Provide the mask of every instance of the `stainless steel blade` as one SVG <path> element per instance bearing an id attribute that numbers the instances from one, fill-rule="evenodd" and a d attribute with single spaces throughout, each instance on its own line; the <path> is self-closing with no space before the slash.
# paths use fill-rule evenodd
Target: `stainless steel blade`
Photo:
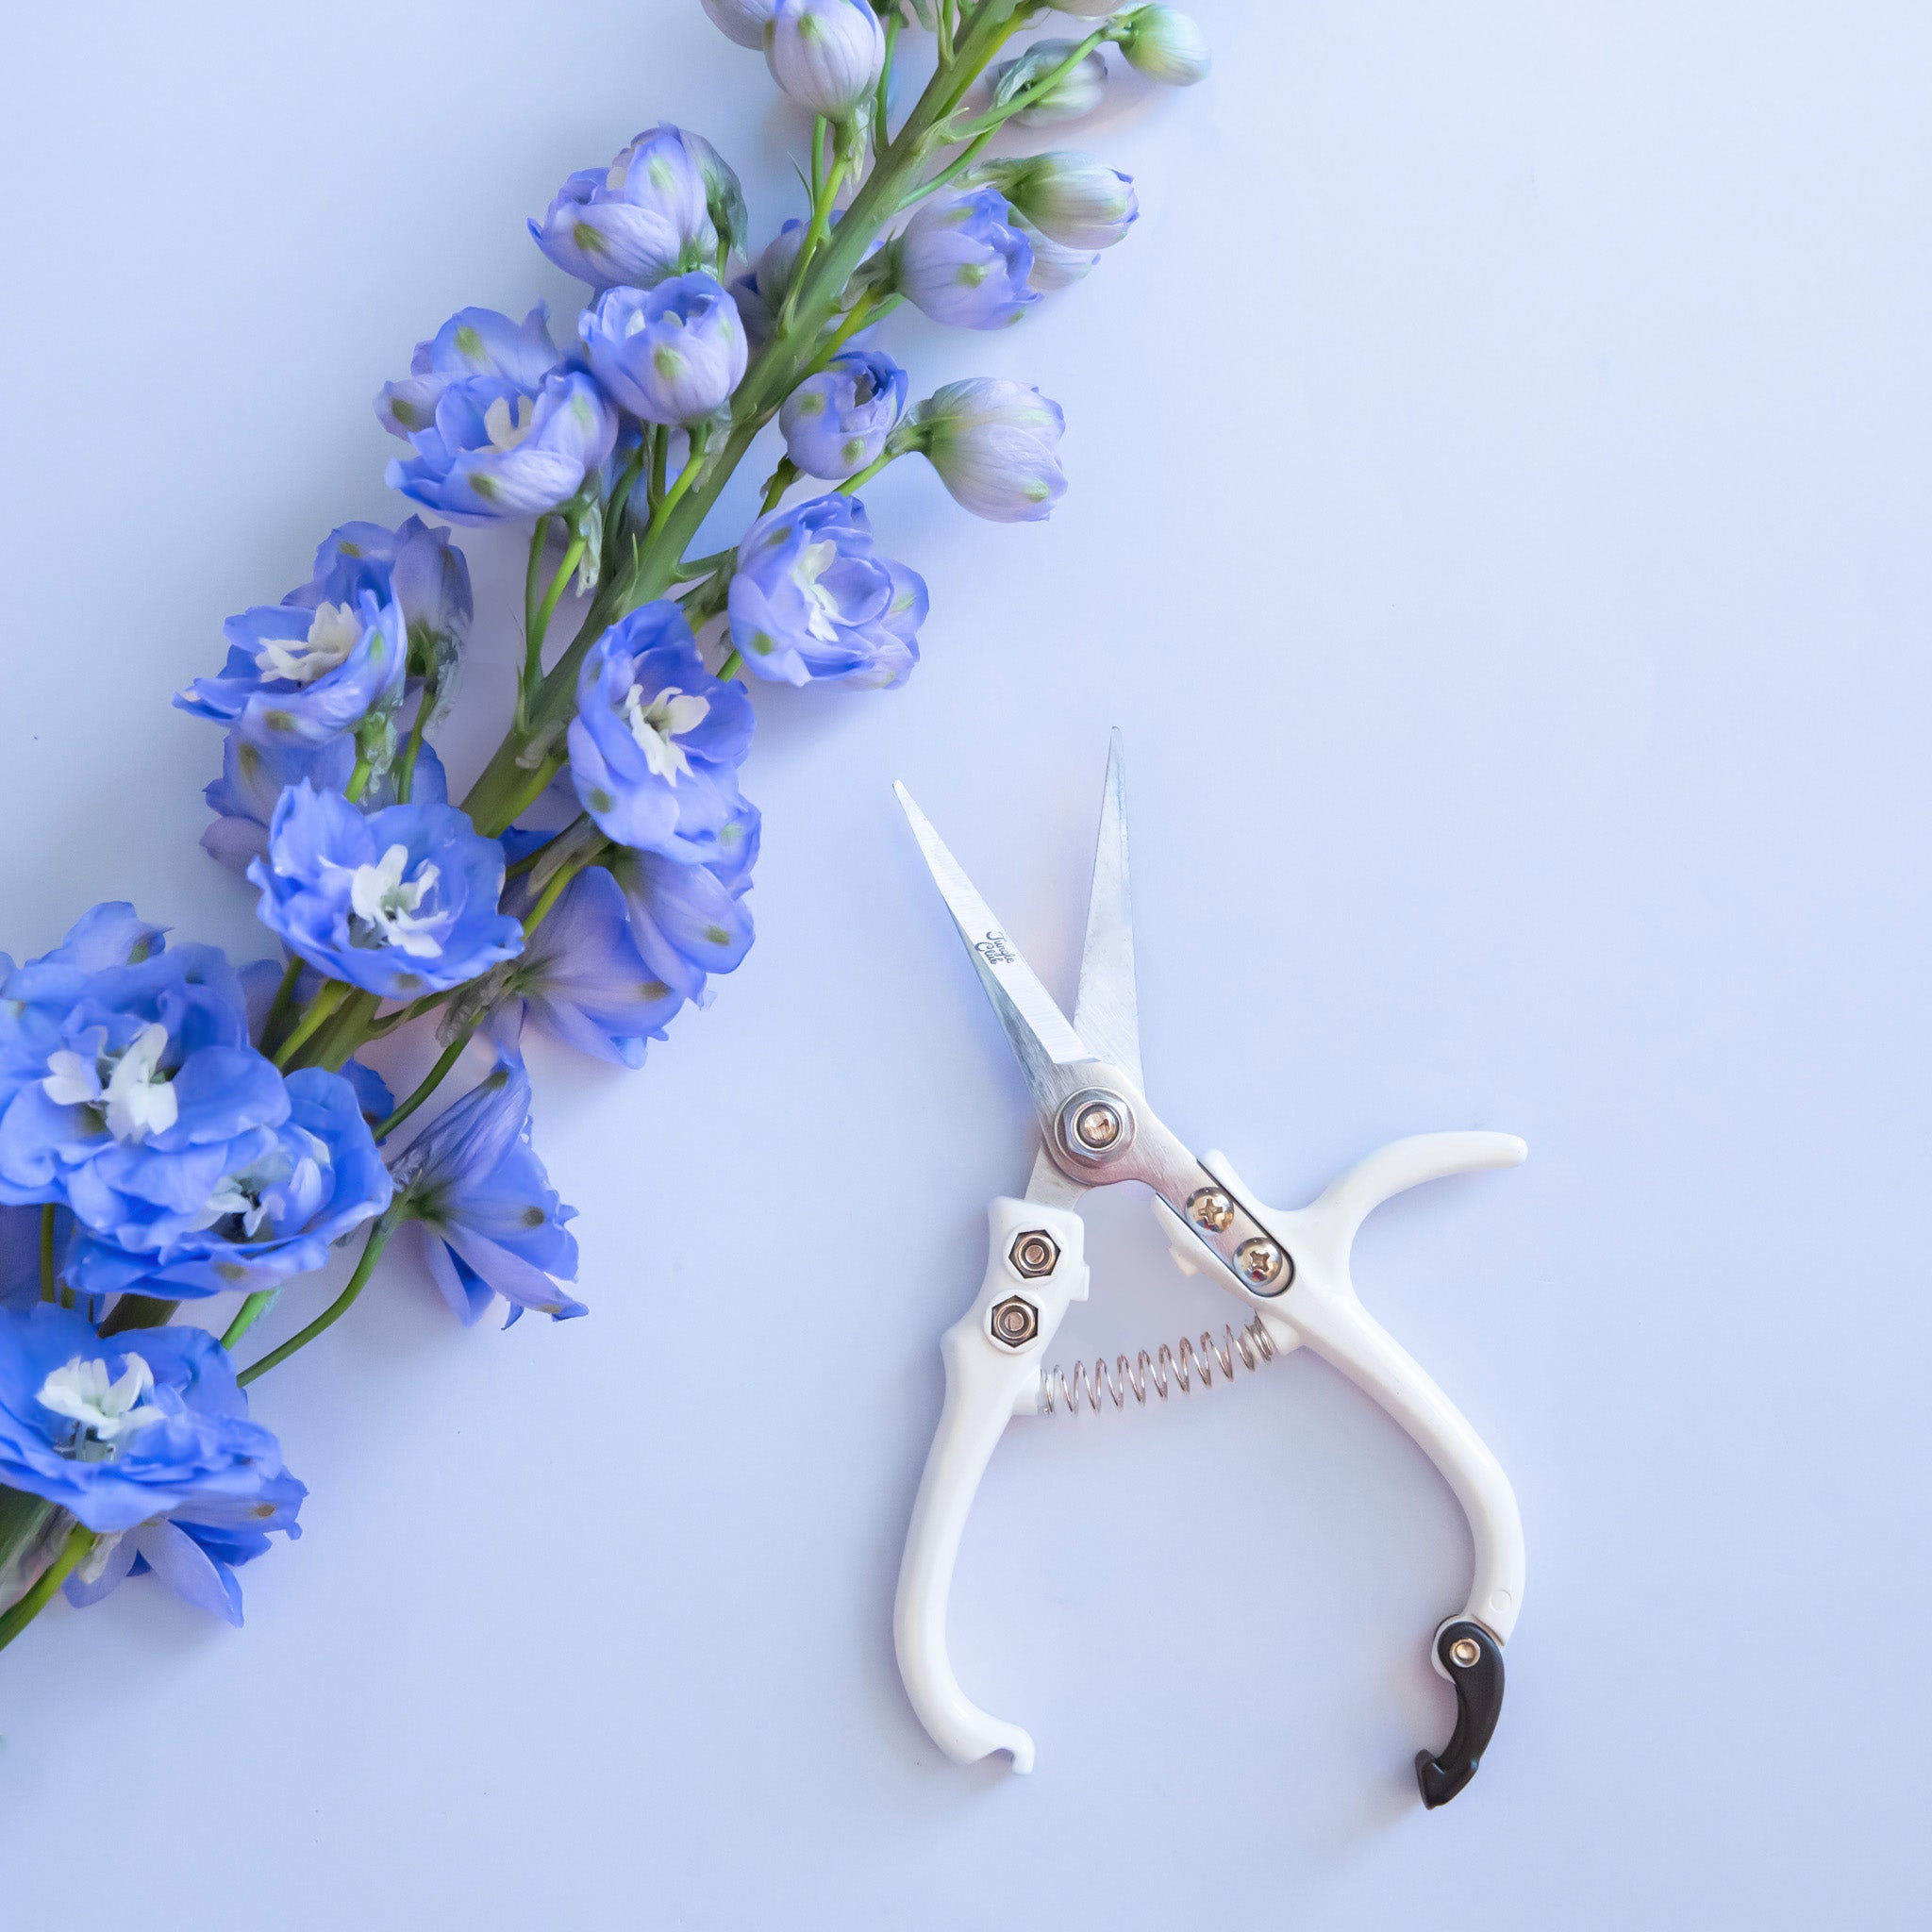
<path id="1" fill-rule="evenodd" d="M 1052 1069 L 1093 1058 L 903 785 L 894 788 L 958 930 L 1024 1074 L 1044 1131 L 1064 1095 Z"/>
<path id="2" fill-rule="evenodd" d="M 1122 1068 L 1144 1092 L 1139 1029 L 1121 734 L 1117 726 L 1111 733 L 1074 1023 L 1074 1030 L 1097 1057 Z"/>

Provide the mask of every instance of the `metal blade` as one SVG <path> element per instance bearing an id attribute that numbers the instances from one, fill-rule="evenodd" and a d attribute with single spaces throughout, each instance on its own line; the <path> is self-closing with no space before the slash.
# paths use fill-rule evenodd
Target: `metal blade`
<path id="1" fill-rule="evenodd" d="M 1117 727 L 1111 732 L 1074 1024 L 1076 1032 L 1097 1057 L 1123 1069 L 1144 1092 L 1140 1044 L 1121 735 Z"/>
<path id="2" fill-rule="evenodd" d="M 1050 1065 L 1074 1063 L 1092 1057 L 902 784 L 894 788 L 945 903 L 1024 1073 L 1042 1120 L 1053 1103 L 1054 1088 L 1044 1075 Z"/>

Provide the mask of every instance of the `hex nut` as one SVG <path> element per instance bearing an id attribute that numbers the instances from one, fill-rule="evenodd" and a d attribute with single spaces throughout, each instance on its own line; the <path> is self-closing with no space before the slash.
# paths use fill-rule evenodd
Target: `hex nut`
<path id="1" fill-rule="evenodd" d="M 1480 1647 L 1474 1638 L 1462 1637 L 1449 1646 L 1449 1660 L 1457 1667 L 1466 1669 L 1474 1666 L 1479 1660 L 1481 1654 Z"/>
<path id="2" fill-rule="evenodd" d="M 991 1312 L 991 1330 L 995 1341 L 1010 1348 L 1020 1348 L 1034 1340 L 1040 1331 L 1039 1311 L 1035 1305 L 1024 1296 L 1014 1294 L 995 1305 Z"/>
<path id="3" fill-rule="evenodd" d="M 1025 1230 L 1017 1235 L 1009 1251 L 1009 1265 L 1022 1278 L 1032 1279 L 1051 1275 L 1058 1264 L 1060 1250 L 1053 1237 L 1044 1230 Z"/>

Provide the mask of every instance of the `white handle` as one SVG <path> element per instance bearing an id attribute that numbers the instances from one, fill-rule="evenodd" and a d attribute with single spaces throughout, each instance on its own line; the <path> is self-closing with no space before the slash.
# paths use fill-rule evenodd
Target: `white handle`
<path id="1" fill-rule="evenodd" d="M 1474 1549 L 1474 1579 L 1464 1617 L 1476 1620 L 1506 1643 L 1520 1613 L 1526 1558 L 1520 1515 L 1511 1486 L 1492 1453 L 1433 1380 L 1361 1305 L 1353 1285 L 1349 1260 L 1355 1234 L 1373 1208 L 1405 1190 L 1457 1172 L 1518 1165 L 1526 1156 L 1525 1142 L 1510 1135 L 1473 1131 L 1411 1137 L 1381 1148 L 1345 1174 L 1307 1208 L 1291 1213 L 1257 1210 L 1257 1219 L 1295 1259 L 1296 1273 L 1291 1290 L 1276 1299 L 1255 1302 L 1268 1324 L 1306 1342 L 1375 1400 L 1419 1444 L 1447 1481 L 1469 1520 Z M 1240 1199 L 1255 1200 L 1221 1155 L 1209 1153 L 1203 1163 Z"/>
<path id="2" fill-rule="evenodd" d="M 1088 1296 L 1082 1222 L 1075 1212 L 1002 1197 L 990 1207 L 990 1250 L 984 1280 L 971 1309 L 941 1338 L 947 1385 L 943 1407 L 915 1501 L 899 1577 L 894 1612 L 894 1644 L 908 1695 L 925 1729 L 951 1758 L 963 1765 L 1006 1749 L 1017 1774 L 1031 1771 L 1036 1748 L 1027 1732 L 981 1711 L 961 1690 L 951 1666 L 945 1635 L 950 1590 L 963 1528 L 987 1464 L 1010 1417 L 1037 1409 L 1041 1381 L 1040 1359 L 1071 1303 Z M 1040 1272 L 1046 1253 L 1026 1251 L 1028 1237 L 1043 1237 L 1052 1248 L 1051 1266 Z"/>

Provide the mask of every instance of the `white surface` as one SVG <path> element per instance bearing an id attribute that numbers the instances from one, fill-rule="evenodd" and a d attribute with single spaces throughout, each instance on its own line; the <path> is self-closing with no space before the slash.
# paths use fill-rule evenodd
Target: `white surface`
<path id="1" fill-rule="evenodd" d="M 884 541 L 932 584 L 925 662 L 905 693 L 770 700 L 746 785 L 768 814 L 750 960 L 634 1079 L 541 1057 L 539 1144 L 582 1220 L 589 1321 L 464 1333 L 402 1273 L 258 1393 L 311 1492 L 305 1539 L 246 1573 L 249 1627 L 235 1634 L 138 1585 L 86 1614 L 53 1613 L 0 1659 L 0 1888 L 8 1926 L 135 1913 L 147 1927 L 987 1925 L 997 1917 L 1332 1927 L 1913 1926 L 1924 1916 L 1928 1695 L 1925 890 L 1932 19 L 1906 4 L 1201 4 L 1218 75 L 1080 140 L 1139 176 L 1144 217 L 1087 286 L 997 340 L 898 330 L 914 378 L 1024 374 L 1066 405 L 1072 493 L 1047 527 L 978 526 L 914 473 L 867 491 Z M 560 179 L 662 115 L 710 133 L 743 168 L 761 228 L 784 215 L 787 138 L 760 69 L 683 4 L 109 5 L 13 19 L 0 162 L 8 229 L 4 926 L 19 956 L 110 894 L 194 934 L 253 948 L 248 899 L 194 849 L 218 743 L 166 697 L 219 659 L 219 619 L 293 584 L 333 522 L 396 513 L 367 398 L 457 305 L 569 298 L 522 234 Z M 1429 1463 L 1373 1405 L 1304 1352 L 1154 1416 L 1044 1423 L 992 1465 L 961 1555 L 954 1633 L 961 1678 L 1054 1743 L 1031 1779 L 945 1761 L 904 1699 L 889 1638 L 894 1563 L 941 1389 L 933 1342 L 973 1289 L 984 1204 L 1025 1174 L 1024 1095 L 888 789 L 903 774 L 1056 991 L 1069 994 L 1108 727 L 1130 755 L 1146 1068 L 1162 1116 L 1285 1200 L 1392 1136 L 1460 1124 L 1521 1131 L 1536 1154 L 1519 1174 L 1443 1184 L 1375 1216 L 1357 1256 L 1364 1293 L 1462 1406 L 1517 1483 L 1535 1574 L 1495 1746 L 1468 1793 L 1424 1815 L 1408 1759 L 1450 1717 L 1421 1641 L 1469 1573 L 1468 1531 Z M 1090 1230 L 1095 1291 L 1060 1343 L 1137 1345 L 1219 1321 L 1224 1298 L 1177 1278 L 1127 1200 Z M 511 583 L 514 559 L 479 546 L 479 589 Z M 476 664 L 472 701 L 503 703 L 502 662 Z"/>

